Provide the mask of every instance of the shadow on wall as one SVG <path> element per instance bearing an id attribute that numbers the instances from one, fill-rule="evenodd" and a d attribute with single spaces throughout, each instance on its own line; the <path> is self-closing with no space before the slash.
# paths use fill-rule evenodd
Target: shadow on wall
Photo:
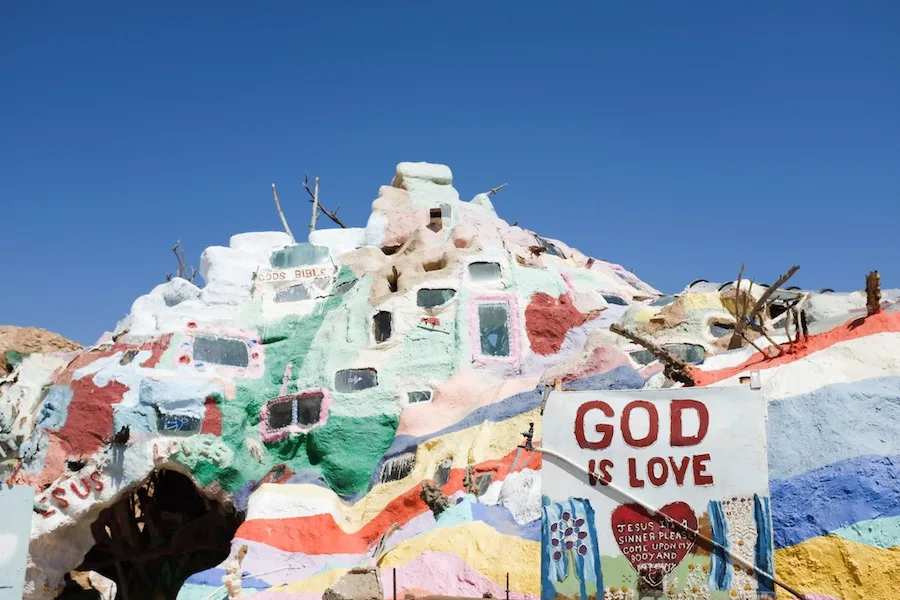
<path id="1" fill-rule="evenodd" d="M 229 555 L 231 541 L 244 516 L 230 508 L 201 495 L 190 478 L 175 471 L 164 470 L 153 472 L 139 489 L 103 511 L 92 525 L 92 532 L 96 543 L 76 571 L 94 571 L 114 581 L 117 588 L 117 597 L 132 600 L 174 599 L 185 580 L 192 574 L 214 567 L 224 561 Z M 57 598 L 69 600 L 86 597 L 80 588 L 71 585 Z"/>

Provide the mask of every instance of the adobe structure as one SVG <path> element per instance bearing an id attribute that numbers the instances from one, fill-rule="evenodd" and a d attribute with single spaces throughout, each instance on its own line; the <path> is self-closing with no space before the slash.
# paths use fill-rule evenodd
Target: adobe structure
<path id="1" fill-rule="evenodd" d="M 663 295 L 623 268 L 500 220 L 488 193 L 460 201 L 447 166 L 401 162 L 391 185 L 381 187 L 366 227 L 317 230 L 302 244 L 279 232 L 235 234 L 227 246 L 207 248 L 201 259 L 202 288 L 176 277 L 134 301 L 130 314 L 92 347 L 30 354 L 14 347 L 15 368 L 0 384 L 0 479 L 35 489 L 24 598 L 50 600 L 71 588 L 74 571 L 98 573 L 117 582 L 120 598 L 295 598 L 391 597 L 409 595 L 506 596 L 533 599 L 542 596 L 541 454 L 521 447 L 526 437 L 540 444 L 542 400 L 547 389 L 591 390 L 740 385 L 757 376 L 768 407 L 767 435 L 776 575 L 815 600 L 894 600 L 900 569 L 900 294 L 886 290 L 873 308 L 865 292 L 841 293 L 767 288 L 744 280 L 722 284 L 697 281 L 677 295 Z M 757 598 L 756 581 L 725 584 L 702 581 L 686 598 Z M 349 593 L 348 572 L 372 582 L 376 590 Z M 592 597 L 634 598 L 625 581 Z M 725 542 L 741 546 L 741 529 L 735 528 Z"/>

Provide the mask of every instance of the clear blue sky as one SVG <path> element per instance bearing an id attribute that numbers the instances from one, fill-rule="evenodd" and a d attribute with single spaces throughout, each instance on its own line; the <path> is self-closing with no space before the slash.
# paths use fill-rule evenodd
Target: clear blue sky
<path id="1" fill-rule="evenodd" d="M 390 182 L 396 162 L 422 160 L 449 164 L 464 199 L 508 181 L 496 204 L 501 217 L 625 266 L 664 291 L 679 291 L 690 279 L 732 279 L 745 261 L 748 275 L 769 283 L 794 262 L 802 266 L 795 283 L 812 288 L 860 289 L 868 269 L 879 268 L 886 286 L 900 287 L 900 1 L 779 1 L 373 2 L 125 2 L 0 0 L 0 195 L 4 267 L 0 323 L 46 327 L 82 342 L 92 342 L 176 266 L 169 247 L 180 238 L 193 264 L 207 245 L 226 245 L 231 233 L 280 229 L 269 186 L 276 182 L 294 230 L 304 232 L 310 213 L 301 184 L 304 171 L 322 177 L 321 197 L 351 225 L 363 226 L 379 186 Z"/>

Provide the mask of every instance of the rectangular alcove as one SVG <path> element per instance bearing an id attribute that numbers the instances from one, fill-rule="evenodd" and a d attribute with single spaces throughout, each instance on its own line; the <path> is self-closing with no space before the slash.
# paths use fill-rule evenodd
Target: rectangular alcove
<path id="1" fill-rule="evenodd" d="M 374 387 L 378 385 L 377 372 L 374 368 L 359 368 L 355 369 L 350 369 L 340 370 L 335 373 L 334 385 L 337 392 L 346 393 L 360 391 Z"/>
<path id="2" fill-rule="evenodd" d="M 417 306 L 424 308 L 435 308 L 447 303 L 454 298 L 456 294 L 456 290 L 448 288 L 424 288 L 417 291 Z"/>
<path id="3" fill-rule="evenodd" d="M 392 313 L 388 311 L 377 311 L 373 317 L 373 323 L 372 327 L 373 331 L 373 335 L 376 343 L 381 343 L 390 339 L 392 332 Z"/>
<path id="4" fill-rule="evenodd" d="M 326 389 L 312 389 L 294 394 L 289 394 L 270 399 L 260 410 L 260 436 L 265 441 L 276 441 L 297 433 L 305 433 L 316 427 L 323 425 L 327 420 L 330 398 Z"/>
<path id="5" fill-rule="evenodd" d="M 513 295 L 506 294 L 487 294 L 471 300 L 468 313 L 468 324 L 473 357 L 476 361 L 482 363 L 501 362 L 516 363 L 521 356 L 518 306 Z"/>
<path id="6" fill-rule="evenodd" d="M 249 354 L 247 344 L 244 340 L 212 336 L 200 335 L 194 337 L 192 357 L 194 361 L 238 367 L 247 367 L 249 363 Z"/>
<path id="7" fill-rule="evenodd" d="M 309 292 L 307 286 L 304 284 L 299 284 L 280 289 L 276 291 L 274 302 L 278 303 L 293 302 L 307 300 L 309 297 Z"/>
<path id="8" fill-rule="evenodd" d="M 474 283 L 490 283 L 502 281 L 502 272 L 500 264 L 496 262 L 477 261 L 479 262 L 473 262 L 468 265 L 468 269 L 470 280 Z"/>

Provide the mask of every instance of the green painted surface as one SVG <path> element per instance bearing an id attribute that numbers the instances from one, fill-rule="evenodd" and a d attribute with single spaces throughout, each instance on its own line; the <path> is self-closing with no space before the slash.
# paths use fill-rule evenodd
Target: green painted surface
<path id="1" fill-rule="evenodd" d="M 900 548 L 900 516 L 895 516 L 862 521 L 847 527 L 835 530 L 831 534 L 848 540 L 885 549 Z"/>

